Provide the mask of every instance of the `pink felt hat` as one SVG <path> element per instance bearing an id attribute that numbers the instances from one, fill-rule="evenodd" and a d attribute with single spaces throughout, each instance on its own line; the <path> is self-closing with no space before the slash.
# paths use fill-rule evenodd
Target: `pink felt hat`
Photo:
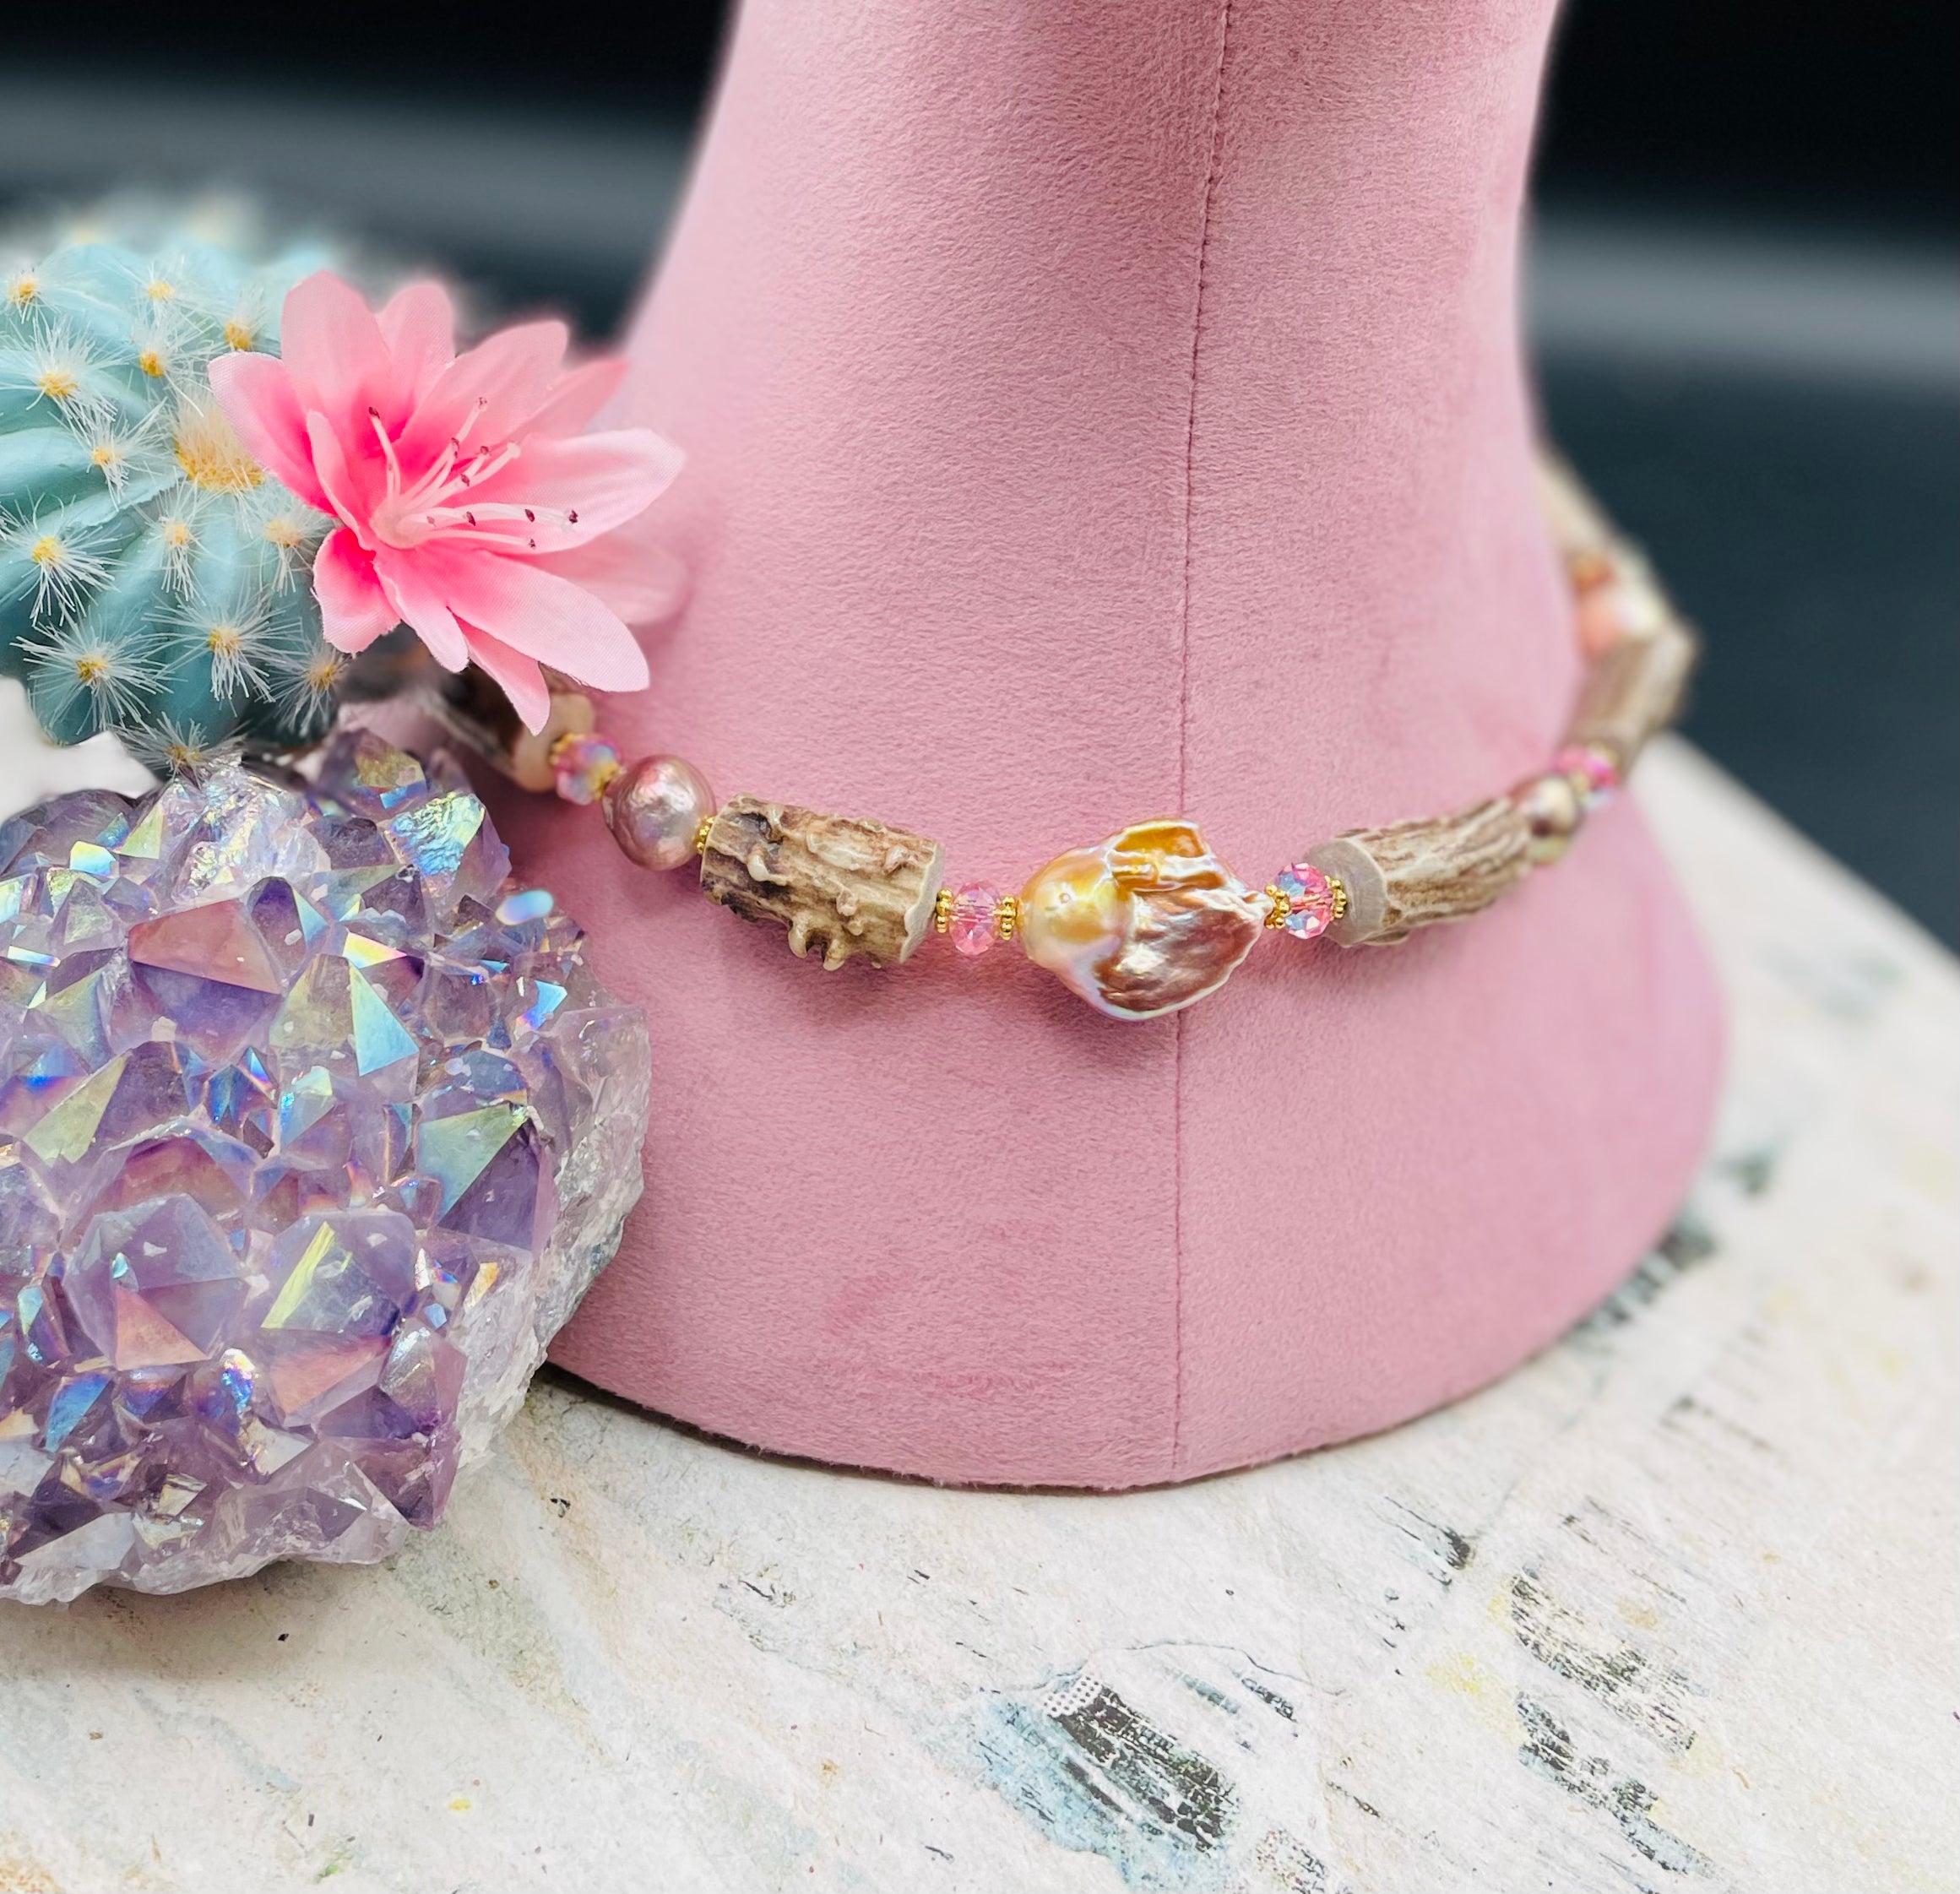
<path id="1" fill-rule="evenodd" d="M 884 820 L 942 838 L 952 871 L 1011 885 L 1050 856 L 1144 817 L 1182 812 L 1252 882 L 1342 828 L 1460 806 L 1544 765 L 1576 687 L 1572 615 L 1536 502 L 1515 305 L 1518 224 L 1550 0 L 1173 0 L 1147 7 L 882 0 L 844 10 L 749 0 L 672 247 L 634 333 L 622 419 L 654 423 L 691 457 L 665 507 L 693 584 L 682 616 L 649 641 L 653 688 L 605 710 L 627 751 L 682 753 L 725 795 L 743 790 Z M 565 1367 L 646 1406 L 767 1449 L 951 1480 L 1120 1487 L 1186 1478 L 1382 1428 L 1500 1375 L 1596 1301 L 1664 1229 L 1697 1164 L 1717 1082 L 1718 1001 L 1679 894 L 1632 802 L 1603 811 L 1566 860 L 1485 915 L 1391 949 L 1271 947 L 1201 1008 L 1143 1025 L 1099 1018 L 1014 952 L 824 974 L 702 900 L 688 877 L 630 869 L 597 822 L 543 799 L 499 811 L 524 866 L 547 876 L 592 929 L 605 980 L 648 1008 L 657 1077 L 645 1195 L 616 1259 L 554 1352 Z"/>

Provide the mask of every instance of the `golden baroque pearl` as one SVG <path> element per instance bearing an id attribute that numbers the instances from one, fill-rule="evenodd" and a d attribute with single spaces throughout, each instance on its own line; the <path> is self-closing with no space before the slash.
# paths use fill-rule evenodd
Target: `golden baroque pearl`
<path id="1" fill-rule="evenodd" d="M 1184 821 L 1167 819 L 1132 825 L 1098 845 L 1071 850 L 1051 861 L 1030 879 L 1019 896 L 1018 932 L 1028 955 L 1100 1011 L 1115 1018 L 1142 1020 L 1182 1008 L 1221 985 L 1261 936 L 1271 903 L 1243 883 L 1208 850 L 1196 827 Z"/>

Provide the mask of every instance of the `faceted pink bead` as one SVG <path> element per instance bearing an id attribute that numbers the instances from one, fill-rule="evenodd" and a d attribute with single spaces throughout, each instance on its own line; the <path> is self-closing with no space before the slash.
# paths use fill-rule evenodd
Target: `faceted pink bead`
<path id="1" fill-rule="evenodd" d="M 1586 800 L 1589 806 L 1602 801 L 1621 785 L 1621 773 L 1611 755 L 1598 746 L 1586 745 L 1563 747 L 1554 758 L 1554 768 L 1587 784 Z"/>
<path id="2" fill-rule="evenodd" d="M 590 732 L 567 735 L 556 747 L 553 761 L 557 792 L 562 799 L 582 806 L 594 802 L 622 765 L 618 747 L 604 737 Z"/>
<path id="3" fill-rule="evenodd" d="M 1282 925 L 1303 941 L 1315 939 L 1326 931 L 1333 919 L 1333 896 L 1332 886 L 1326 874 L 1309 862 L 1292 863 L 1277 876 L 1274 884 L 1289 905 Z"/>
<path id="4" fill-rule="evenodd" d="M 997 889 L 988 884 L 975 882 L 963 885 L 955 893 L 947 927 L 955 949 L 964 955 L 975 957 L 987 952 L 997 942 L 996 917 L 1000 898 Z"/>

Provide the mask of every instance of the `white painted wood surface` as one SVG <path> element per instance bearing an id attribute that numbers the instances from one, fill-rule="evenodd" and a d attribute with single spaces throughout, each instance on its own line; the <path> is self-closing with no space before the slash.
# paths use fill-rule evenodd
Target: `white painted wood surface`
<path id="1" fill-rule="evenodd" d="M 449 1524 L 378 1571 L 290 1568 L 176 1599 L 95 1593 L 66 1611 L 0 1609 L 0 1890 L 371 1891 L 878 1891 L 1447 1894 L 1459 1889 L 1864 1894 L 1960 1887 L 1955 1529 L 1960 1459 L 1955 1350 L 1960 979 L 1949 957 L 1678 744 L 1650 757 L 1642 791 L 1692 887 L 1733 993 L 1733 1072 L 1719 1141 L 1675 1235 L 1604 1309 L 1499 1387 L 1385 1437 L 1186 1489 L 1114 1498 L 962 1493 L 773 1463 L 682 1434 L 557 1379 L 542 1384 L 492 1462 L 461 1486 Z"/>

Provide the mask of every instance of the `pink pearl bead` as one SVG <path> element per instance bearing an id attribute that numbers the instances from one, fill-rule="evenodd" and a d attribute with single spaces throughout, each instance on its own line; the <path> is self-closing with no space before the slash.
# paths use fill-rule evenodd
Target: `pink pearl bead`
<path id="1" fill-rule="evenodd" d="M 644 867 L 664 871 L 681 868 L 696 859 L 696 838 L 703 823 L 713 817 L 716 805 L 708 782 L 688 762 L 673 756 L 653 756 L 637 761 L 613 779 L 604 797 L 603 813 L 617 845 L 628 859 Z"/>
<path id="2" fill-rule="evenodd" d="M 996 943 L 996 911 L 1001 896 L 994 887 L 983 883 L 967 883 L 955 891 L 947 929 L 955 949 L 963 955 L 974 958 L 986 952 Z"/>

